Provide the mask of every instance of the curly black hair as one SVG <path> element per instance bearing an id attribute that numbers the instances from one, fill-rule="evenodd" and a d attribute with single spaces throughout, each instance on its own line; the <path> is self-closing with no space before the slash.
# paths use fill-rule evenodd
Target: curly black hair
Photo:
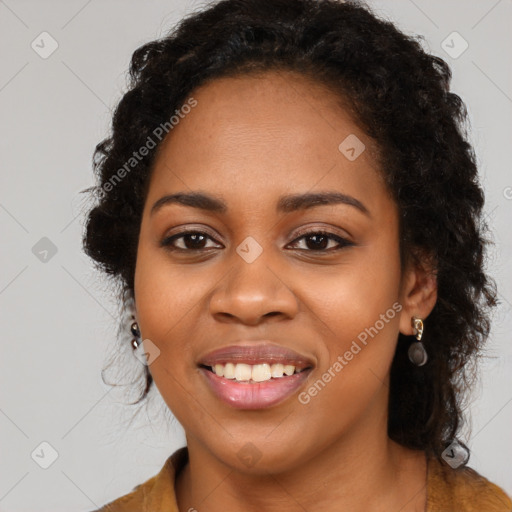
<path id="1" fill-rule="evenodd" d="M 99 269 L 115 279 L 123 291 L 133 292 L 137 245 L 143 208 L 153 164 L 162 140 L 162 126 L 169 132 L 169 119 L 190 101 L 190 92 L 216 78 L 276 71 L 295 71 L 324 85 L 334 92 L 379 149 L 379 169 L 399 210 L 400 250 L 402 269 L 406 261 L 424 262 L 426 256 L 434 265 L 439 297 L 425 324 L 424 341 L 431 359 L 420 369 L 409 362 L 406 352 L 412 337 L 400 334 L 391 369 L 388 436 L 408 448 L 421 449 L 438 458 L 462 427 L 465 397 L 473 381 L 476 358 L 489 334 L 492 307 L 498 304 L 496 285 L 484 268 L 487 245 L 492 243 L 483 214 L 484 194 L 479 182 L 475 154 L 468 140 L 468 121 L 466 107 L 458 95 L 450 91 L 451 71 L 446 61 L 423 50 L 421 36 L 406 36 L 391 22 L 377 16 L 368 5 L 361 2 L 326 0 L 221 0 L 187 16 L 164 37 L 143 45 L 132 54 L 129 87 L 114 111 L 111 135 L 96 146 L 93 161 L 99 184 L 84 191 L 92 193 L 95 203 L 88 213 L 83 241 L 84 249 Z M 136 149 L 147 147 L 150 139 L 154 142 L 146 157 L 126 168 Z M 154 381 L 145 366 L 145 386 L 138 402 L 146 397 Z"/>

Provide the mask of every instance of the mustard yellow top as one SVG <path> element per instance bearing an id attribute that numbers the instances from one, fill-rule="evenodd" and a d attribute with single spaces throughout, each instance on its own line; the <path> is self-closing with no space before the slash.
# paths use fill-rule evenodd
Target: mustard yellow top
<path id="1" fill-rule="evenodd" d="M 426 512 L 512 512 L 512 502 L 509 496 L 499 487 L 491 482 L 469 467 L 462 467 L 454 469 L 435 458 L 429 458 L 427 465 L 427 501 Z M 136 486 L 132 492 L 113 501 L 94 512 L 179 512 L 175 494 L 175 477 L 188 461 L 188 452 L 186 446 L 173 453 L 166 461 L 159 473 L 142 484 Z"/>

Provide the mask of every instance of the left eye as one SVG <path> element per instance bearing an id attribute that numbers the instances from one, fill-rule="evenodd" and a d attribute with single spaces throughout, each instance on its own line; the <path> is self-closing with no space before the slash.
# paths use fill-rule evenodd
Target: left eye
<path id="1" fill-rule="evenodd" d="M 351 242 L 337 235 L 323 231 L 314 231 L 303 234 L 292 242 L 292 244 L 303 239 L 306 241 L 307 250 L 318 252 L 330 252 L 339 250 L 345 247 L 353 245 Z M 330 241 L 336 242 L 338 246 L 333 248 L 327 248 Z"/>

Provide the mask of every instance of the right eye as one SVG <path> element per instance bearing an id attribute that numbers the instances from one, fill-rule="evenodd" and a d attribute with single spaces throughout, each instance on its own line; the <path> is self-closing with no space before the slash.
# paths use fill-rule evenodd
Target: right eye
<path id="1" fill-rule="evenodd" d="M 165 247 L 171 251 L 178 251 L 189 252 L 200 251 L 206 249 L 210 249 L 213 247 L 205 247 L 204 245 L 208 240 L 213 240 L 208 234 L 198 231 L 187 231 L 185 232 L 181 232 L 165 238 L 160 242 L 160 246 Z M 180 248 L 174 243 L 179 240 L 182 240 Z"/>

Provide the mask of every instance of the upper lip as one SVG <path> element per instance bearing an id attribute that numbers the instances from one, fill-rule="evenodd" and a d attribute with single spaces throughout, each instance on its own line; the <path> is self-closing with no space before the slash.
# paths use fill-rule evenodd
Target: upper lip
<path id="1" fill-rule="evenodd" d="M 300 354 L 292 349 L 267 341 L 253 342 L 255 341 L 242 344 L 230 345 L 210 352 L 200 359 L 199 364 L 206 366 L 214 366 L 215 364 L 238 363 L 243 363 L 253 365 L 266 363 L 273 364 L 280 363 L 284 365 L 293 365 L 297 368 L 302 369 L 314 366 L 313 361 L 309 358 Z"/>

